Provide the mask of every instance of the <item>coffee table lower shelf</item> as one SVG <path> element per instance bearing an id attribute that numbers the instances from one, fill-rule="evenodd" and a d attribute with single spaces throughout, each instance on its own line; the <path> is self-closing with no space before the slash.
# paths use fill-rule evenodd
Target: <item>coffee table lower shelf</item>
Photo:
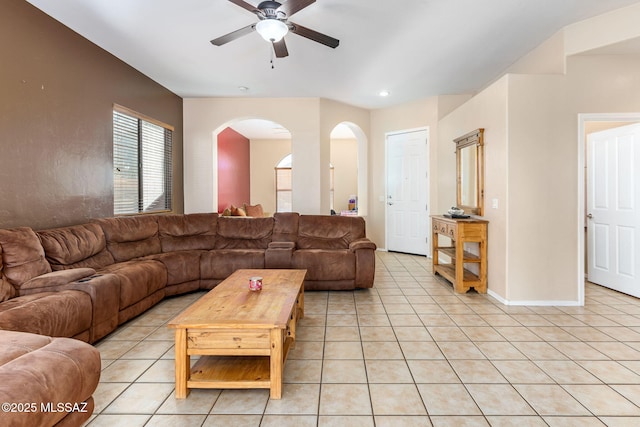
<path id="1" fill-rule="evenodd" d="M 261 388 L 272 389 L 270 356 L 201 356 L 191 369 L 189 378 L 187 382 L 187 388 L 232 389 Z M 288 353 L 295 341 L 291 338 L 286 338 L 284 345 L 284 350 L 282 366 L 286 361 Z"/>
<path id="2" fill-rule="evenodd" d="M 187 388 L 218 388 L 222 389 L 247 388 L 270 388 L 271 384 L 270 377 L 270 361 L 268 356 L 202 356 L 192 368 L 190 378 L 187 382 Z"/>

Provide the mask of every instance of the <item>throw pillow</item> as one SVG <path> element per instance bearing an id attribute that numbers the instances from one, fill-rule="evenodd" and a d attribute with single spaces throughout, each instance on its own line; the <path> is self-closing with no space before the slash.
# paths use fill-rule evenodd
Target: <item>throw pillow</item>
<path id="1" fill-rule="evenodd" d="M 247 216 L 245 211 L 241 208 L 232 206 L 231 211 L 231 215 L 234 216 Z"/>
<path id="2" fill-rule="evenodd" d="M 261 204 L 257 204 L 255 205 L 245 205 L 245 208 L 247 216 L 254 217 L 263 217 L 264 213 L 263 208 Z"/>

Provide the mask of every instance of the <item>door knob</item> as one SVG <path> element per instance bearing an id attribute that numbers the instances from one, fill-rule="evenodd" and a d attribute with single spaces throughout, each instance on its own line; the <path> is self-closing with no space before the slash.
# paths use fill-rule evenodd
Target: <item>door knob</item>
<path id="1" fill-rule="evenodd" d="M 587 218 L 592 219 L 593 217 L 593 216 L 590 212 L 588 215 L 587 213 Z"/>
<path id="2" fill-rule="evenodd" d="M 394 204 L 392 202 L 388 202 L 389 207 L 390 206 Z"/>

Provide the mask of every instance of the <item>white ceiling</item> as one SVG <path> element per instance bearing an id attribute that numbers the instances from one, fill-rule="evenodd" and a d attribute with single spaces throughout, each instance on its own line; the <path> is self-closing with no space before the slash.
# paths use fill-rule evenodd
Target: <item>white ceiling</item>
<path id="1" fill-rule="evenodd" d="M 275 60 L 275 68 L 270 68 L 271 46 L 255 32 L 220 47 L 210 44 L 210 40 L 257 21 L 255 15 L 225 0 L 27 0 L 32 4 L 182 97 L 323 97 L 366 108 L 380 108 L 440 94 L 474 93 L 496 78 L 512 63 L 568 24 L 637 2 L 628 0 L 319 0 L 293 16 L 292 21 L 339 39 L 341 45 L 334 50 L 293 34 L 285 36 L 290 57 Z M 384 98 L 377 95 L 384 88 L 392 94 Z M 257 0 L 246 1 L 257 6 Z"/>

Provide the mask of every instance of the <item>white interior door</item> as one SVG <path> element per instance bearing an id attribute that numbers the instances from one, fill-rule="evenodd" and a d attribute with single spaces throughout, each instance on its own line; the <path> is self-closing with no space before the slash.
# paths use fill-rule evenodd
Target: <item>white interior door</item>
<path id="1" fill-rule="evenodd" d="M 411 132 L 395 134 L 387 136 L 387 191 L 386 208 L 387 250 L 392 251 L 426 255 L 428 250 L 427 239 L 428 231 L 428 194 L 427 147 L 428 129 Z"/>
<path id="2" fill-rule="evenodd" d="M 638 206 L 640 199 L 640 130 L 640 123 L 590 134 L 587 139 L 587 274 L 590 281 L 640 298 L 640 278 L 638 274 L 640 270 L 640 210 Z"/>

